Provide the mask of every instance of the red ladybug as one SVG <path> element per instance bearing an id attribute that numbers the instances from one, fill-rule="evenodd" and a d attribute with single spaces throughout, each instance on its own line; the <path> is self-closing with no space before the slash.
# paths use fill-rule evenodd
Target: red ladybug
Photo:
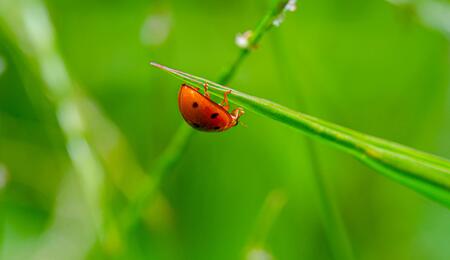
<path id="1" fill-rule="evenodd" d="M 231 128 L 237 125 L 239 118 L 244 112 L 243 108 L 238 108 L 229 113 L 229 105 L 227 95 L 231 93 L 231 90 L 224 93 L 224 99 L 220 105 L 211 100 L 207 89 L 208 85 L 204 84 L 204 94 L 199 93 L 199 89 L 182 83 L 179 93 L 178 99 L 179 109 L 185 121 L 194 128 L 201 131 L 212 132 L 221 132 Z"/>

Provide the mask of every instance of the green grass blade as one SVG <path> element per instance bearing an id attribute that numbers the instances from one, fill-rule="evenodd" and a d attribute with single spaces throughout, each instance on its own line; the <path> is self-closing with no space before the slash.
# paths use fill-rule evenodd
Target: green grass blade
<path id="1" fill-rule="evenodd" d="M 101 196 L 104 186 L 103 182 L 105 174 L 104 170 L 94 150 L 86 138 L 83 120 L 75 92 L 77 87 L 73 78 L 69 75 L 66 63 L 56 45 L 56 35 L 49 17 L 46 5 L 43 1 L 0 1 L 0 32 L 5 35 L 8 46 L 16 51 L 15 61 L 20 70 L 24 72 L 21 76 L 34 81 L 26 84 L 29 89 L 36 88 L 46 93 L 55 110 L 55 117 L 61 130 L 65 137 L 65 148 L 71 163 L 80 181 L 85 201 L 90 208 L 93 223 L 95 224 L 98 237 L 103 236 L 102 204 Z M 47 38 L 38 36 L 35 31 L 46 32 Z M 46 69 L 49 63 L 53 65 L 51 75 Z M 33 99 L 32 93 L 28 95 Z"/>
<path id="2" fill-rule="evenodd" d="M 334 259 L 347 260 L 354 259 L 352 245 L 348 235 L 337 204 L 332 192 L 332 188 L 327 181 L 327 177 L 320 164 L 320 155 L 316 148 L 316 143 L 309 138 L 305 138 L 304 143 L 304 148 L 308 156 L 310 157 L 309 162 L 311 170 L 311 179 L 318 198 L 318 204 L 326 235 Z M 276 65 L 279 71 L 283 85 L 288 93 L 294 93 L 295 100 L 298 107 L 302 106 L 304 111 L 308 112 L 308 102 L 304 98 L 302 86 L 294 75 L 296 75 L 294 67 L 291 65 L 290 58 L 282 42 L 281 35 L 275 35 L 280 32 L 273 33 L 272 41 Z"/>
<path id="3" fill-rule="evenodd" d="M 233 102 L 257 113 L 298 129 L 311 136 L 327 142 L 351 154 L 380 173 L 389 177 L 437 201 L 450 208 L 450 161 L 397 144 L 357 132 L 293 110 L 266 99 L 261 98 L 237 91 L 205 79 L 155 63 L 150 63 L 154 66 L 168 72 L 190 84 L 200 86 L 207 82 L 213 95 L 220 96 L 226 91 L 231 90 L 230 98 Z"/>
<path id="4" fill-rule="evenodd" d="M 284 209 L 288 199 L 286 194 L 281 190 L 276 189 L 269 192 L 262 206 L 259 214 L 255 221 L 254 228 L 250 234 L 249 239 L 246 246 L 244 250 L 245 259 L 253 259 L 257 257 L 252 256 L 256 253 L 261 252 L 265 255 L 271 256 L 270 252 L 267 251 L 267 241 L 273 227 L 279 218 L 282 210 Z"/>

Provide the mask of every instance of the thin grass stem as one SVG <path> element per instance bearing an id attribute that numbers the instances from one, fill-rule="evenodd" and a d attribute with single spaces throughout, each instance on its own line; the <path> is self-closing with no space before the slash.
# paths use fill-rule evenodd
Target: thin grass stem
<path id="1" fill-rule="evenodd" d="M 320 167 L 320 159 L 314 141 L 305 137 L 305 149 L 311 160 L 309 160 L 312 174 L 312 180 L 318 196 L 321 216 L 325 226 L 325 230 L 332 253 L 335 259 L 354 259 L 352 249 L 351 243 L 349 239 L 336 203 L 327 184 L 326 177 Z M 272 40 L 277 65 L 282 81 L 282 85 L 287 87 L 286 91 L 293 93 L 296 100 L 297 106 L 302 106 L 304 111 L 307 112 L 309 107 L 304 98 L 304 90 L 301 89 L 301 85 L 298 81 L 292 68 L 290 60 L 281 41 L 279 33 L 273 35 Z"/>
<path id="2" fill-rule="evenodd" d="M 252 233 L 251 233 L 246 251 L 250 251 L 254 248 L 260 249 L 264 249 L 271 229 L 278 218 L 281 212 L 285 206 L 287 201 L 286 195 L 282 190 L 274 189 L 267 195 L 263 205 L 262 206 L 259 214 L 255 222 L 255 225 Z"/>

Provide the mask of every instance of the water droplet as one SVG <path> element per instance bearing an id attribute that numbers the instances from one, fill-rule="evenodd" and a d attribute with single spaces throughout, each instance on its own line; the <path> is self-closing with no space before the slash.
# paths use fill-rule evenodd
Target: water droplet
<path id="1" fill-rule="evenodd" d="M 273 25 L 277 27 L 279 27 L 282 23 L 284 21 L 285 17 L 284 13 L 280 14 L 274 21 L 273 19 Z"/>
<path id="2" fill-rule="evenodd" d="M 297 0 L 291 0 L 286 4 L 285 9 L 287 11 L 293 12 L 297 10 Z"/>
<path id="3" fill-rule="evenodd" d="M 237 34 L 236 39 L 235 37 L 235 42 L 237 46 L 244 49 L 250 47 L 250 39 L 253 33 L 251 32 L 253 31 L 245 31 L 247 32 Z"/>

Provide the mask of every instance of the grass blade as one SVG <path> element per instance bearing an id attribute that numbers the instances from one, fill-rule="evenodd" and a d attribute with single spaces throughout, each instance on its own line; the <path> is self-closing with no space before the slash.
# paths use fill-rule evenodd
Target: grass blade
<path id="1" fill-rule="evenodd" d="M 334 259 L 347 260 L 354 259 L 352 245 L 348 235 L 337 204 L 332 192 L 332 188 L 328 184 L 325 172 L 320 168 L 320 157 L 314 141 L 309 138 L 305 138 L 304 143 L 304 148 L 307 154 L 310 158 L 311 176 L 312 182 L 319 201 L 318 206 L 320 210 L 320 215 L 322 219 L 327 239 Z M 284 47 L 280 35 L 274 34 L 272 38 L 273 47 L 276 60 L 276 66 L 279 70 L 283 85 L 288 93 L 298 93 L 293 95 L 298 106 L 302 105 L 304 112 L 309 111 L 307 102 L 304 98 L 303 90 L 300 83 L 294 75 L 296 75 L 294 68 L 291 64 L 289 56 Z M 300 91 L 296 92 L 299 87 Z"/>
<path id="2" fill-rule="evenodd" d="M 196 76 L 152 62 L 151 65 L 170 73 L 189 84 L 199 86 L 208 83 L 213 95 L 220 96 L 226 91 L 231 90 L 230 99 L 236 104 L 277 121 L 300 130 L 306 134 L 324 141 L 351 154 L 380 173 L 421 193 L 450 208 L 450 164 L 448 160 L 391 142 L 360 133 L 356 131 L 292 110 L 269 100 L 249 95 Z"/>
<path id="3" fill-rule="evenodd" d="M 257 259 L 271 259 L 273 258 L 267 248 L 266 244 L 271 230 L 278 219 L 287 202 L 287 197 L 285 193 L 281 190 L 275 189 L 270 192 L 266 197 L 259 214 L 255 221 L 255 225 L 250 235 L 249 240 L 244 250 L 245 260 Z M 262 257 L 258 258 L 259 254 L 260 255 L 268 256 L 266 258 Z"/>

